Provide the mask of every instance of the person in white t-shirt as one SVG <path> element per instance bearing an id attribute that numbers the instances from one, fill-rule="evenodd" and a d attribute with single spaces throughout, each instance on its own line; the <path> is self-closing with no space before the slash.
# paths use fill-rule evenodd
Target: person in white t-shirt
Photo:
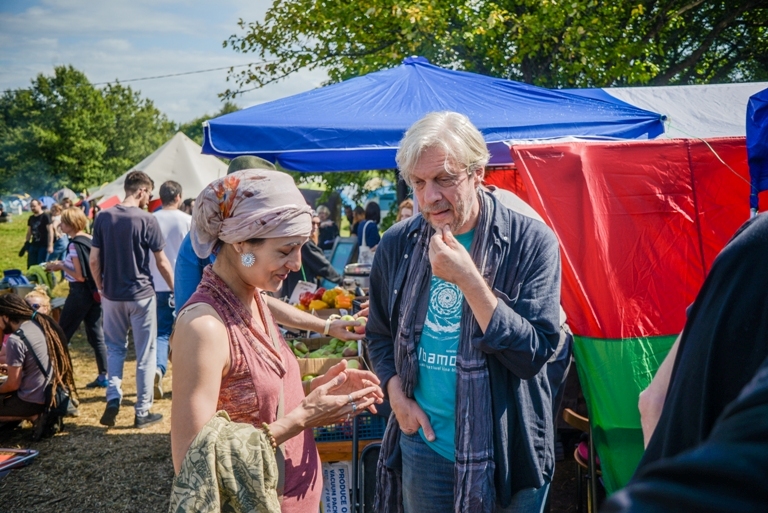
<path id="1" fill-rule="evenodd" d="M 190 229 L 192 217 L 179 209 L 182 199 L 182 188 L 180 184 L 174 181 L 167 181 L 160 186 L 160 196 L 162 203 L 162 209 L 154 213 L 166 242 L 164 250 L 173 270 L 174 269 L 181 244 Z M 156 296 L 157 320 L 157 366 L 154 383 L 154 399 L 161 399 L 163 395 L 162 381 L 167 369 L 169 349 L 169 338 L 173 329 L 174 321 L 174 301 L 173 294 L 158 270 L 154 258 L 151 259 L 151 269 Z"/>

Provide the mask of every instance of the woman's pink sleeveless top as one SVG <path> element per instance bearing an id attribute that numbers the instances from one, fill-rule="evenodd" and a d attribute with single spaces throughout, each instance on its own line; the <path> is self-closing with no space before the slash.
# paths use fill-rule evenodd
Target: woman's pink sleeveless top
<path id="1" fill-rule="evenodd" d="M 269 424 L 277 419 L 281 380 L 284 388 L 284 409 L 286 414 L 299 406 L 304 397 L 299 367 L 295 357 L 280 334 L 281 358 L 286 370 L 284 377 L 280 378 L 255 349 L 246 334 L 247 328 L 239 327 L 228 307 L 207 291 L 199 288 L 186 304 L 205 303 L 213 307 L 225 324 L 229 335 L 230 357 L 230 369 L 222 381 L 218 400 L 217 409 L 226 411 L 234 422 L 247 423 L 259 428 L 265 422 Z M 322 490 L 322 480 L 321 465 L 312 430 L 308 429 L 285 442 L 285 482 L 282 506 L 282 513 L 302 513 L 318 511 Z M 275 323 L 265 304 L 261 301 L 267 322 Z M 249 368 L 247 361 L 256 362 L 256 369 Z"/>

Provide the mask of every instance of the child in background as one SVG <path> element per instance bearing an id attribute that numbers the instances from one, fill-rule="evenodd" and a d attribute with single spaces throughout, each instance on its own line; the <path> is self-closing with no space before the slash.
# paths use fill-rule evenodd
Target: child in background
<path id="1" fill-rule="evenodd" d="M 35 289 L 27 294 L 24 299 L 30 307 L 34 310 L 46 315 L 50 315 L 51 309 L 50 299 L 44 287 L 37 285 Z"/>

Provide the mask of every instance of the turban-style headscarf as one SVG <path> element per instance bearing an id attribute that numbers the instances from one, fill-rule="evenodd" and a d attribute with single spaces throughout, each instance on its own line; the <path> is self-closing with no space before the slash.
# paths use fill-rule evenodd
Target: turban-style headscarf
<path id="1" fill-rule="evenodd" d="M 242 242 L 252 238 L 271 238 L 297 236 L 307 237 L 312 233 L 311 210 L 290 176 L 283 172 L 258 169 L 250 169 L 236 172 L 214 181 L 205 188 L 196 199 L 191 228 L 192 247 L 199 258 L 208 258 L 219 240 L 228 243 Z"/>

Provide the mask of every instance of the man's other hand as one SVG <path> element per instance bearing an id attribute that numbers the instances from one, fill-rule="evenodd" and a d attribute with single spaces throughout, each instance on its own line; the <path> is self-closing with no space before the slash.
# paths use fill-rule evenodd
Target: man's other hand
<path id="1" fill-rule="evenodd" d="M 425 437 L 430 441 L 434 441 L 436 437 L 427 415 L 420 407 L 415 400 L 407 398 L 400 387 L 400 380 L 399 376 L 394 376 L 387 384 L 387 389 L 389 393 L 390 405 L 398 421 L 400 429 L 403 433 L 411 435 L 417 432 L 419 428 L 423 429 Z"/>

